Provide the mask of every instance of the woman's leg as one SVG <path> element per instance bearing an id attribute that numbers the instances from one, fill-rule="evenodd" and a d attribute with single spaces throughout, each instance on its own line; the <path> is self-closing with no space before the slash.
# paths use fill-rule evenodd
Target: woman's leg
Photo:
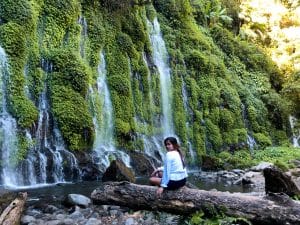
<path id="1" fill-rule="evenodd" d="M 161 180 L 161 178 L 157 177 L 150 177 L 149 181 L 150 183 L 150 185 L 160 186 Z"/>

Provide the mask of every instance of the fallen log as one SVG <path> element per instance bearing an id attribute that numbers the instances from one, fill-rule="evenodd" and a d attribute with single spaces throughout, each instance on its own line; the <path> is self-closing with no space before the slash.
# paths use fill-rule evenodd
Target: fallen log
<path id="1" fill-rule="evenodd" d="M 8 205 L 5 209 L 0 216 L 0 225 L 16 225 L 20 224 L 20 218 L 21 218 L 24 207 L 27 197 L 27 193 L 25 192 L 23 193 L 19 193 L 19 196 Z"/>
<path id="2" fill-rule="evenodd" d="M 124 206 L 134 209 L 154 210 L 186 215 L 202 210 L 207 215 L 213 211 L 217 213 L 222 213 L 228 216 L 236 217 L 240 217 L 250 220 L 253 224 L 266 225 L 300 225 L 300 203 L 292 200 L 285 196 L 265 197 L 251 196 L 239 193 L 233 193 L 214 191 L 206 191 L 184 187 L 178 190 L 172 191 L 164 191 L 160 198 L 156 197 L 156 193 L 157 187 L 143 185 L 139 185 L 127 182 L 109 182 L 93 191 L 91 195 L 94 204 L 110 204 Z"/>

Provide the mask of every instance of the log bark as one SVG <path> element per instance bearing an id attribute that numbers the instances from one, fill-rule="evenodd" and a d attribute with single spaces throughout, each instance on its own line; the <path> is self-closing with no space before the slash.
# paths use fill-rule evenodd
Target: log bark
<path id="1" fill-rule="evenodd" d="M 94 204 L 110 204 L 124 206 L 134 209 L 155 210 L 169 212 L 175 214 L 180 214 L 187 215 L 195 212 L 201 210 L 207 215 L 211 212 L 222 213 L 228 216 L 237 217 L 242 217 L 247 219 L 256 225 L 300 225 L 300 203 L 292 200 L 285 195 L 277 195 L 265 197 L 251 196 L 239 193 L 234 193 L 214 191 L 206 191 L 184 187 L 178 190 L 172 191 L 165 190 L 160 198 L 156 197 L 156 193 L 157 187 L 133 184 L 128 182 L 112 182 L 105 183 L 100 187 L 93 191 L 91 195 Z"/>
<path id="2" fill-rule="evenodd" d="M 2 213 L 0 217 L 0 225 L 19 225 L 22 214 L 27 197 L 27 193 L 25 192 L 23 193 L 19 193 L 19 196 L 8 205 Z"/>

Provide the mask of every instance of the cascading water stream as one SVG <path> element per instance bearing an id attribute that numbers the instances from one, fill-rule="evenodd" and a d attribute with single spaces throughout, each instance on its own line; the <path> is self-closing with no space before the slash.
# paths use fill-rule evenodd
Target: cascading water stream
<path id="1" fill-rule="evenodd" d="M 157 18 L 155 18 L 152 23 L 147 19 L 147 23 L 150 35 L 150 41 L 152 46 L 154 63 L 158 70 L 160 77 L 161 92 L 162 106 L 162 124 L 163 134 L 166 138 L 166 136 L 174 135 L 173 121 L 172 110 L 172 83 L 171 78 L 170 69 L 168 65 L 168 55 L 164 40 L 163 40 L 159 24 Z"/>
<path id="2" fill-rule="evenodd" d="M 93 148 L 94 155 L 93 156 L 95 163 L 99 165 L 100 169 L 104 170 L 109 166 L 110 162 L 110 156 L 122 160 L 130 168 L 130 158 L 126 153 L 116 149 L 114 142 L 114 131 L 113 110 L 111 101 L 110 96 L 109 89 L 106 82 L 106 73 L 107 75 L 105 59 L 103 52 L 100 52 L 100 63 L 98 67 L 98 75 L 96 84 L 95 88 L 90 87 L 90 95 L 93 112 L 93 121 L 95 128 L 95 132 L 96 136 Z"/>
<path id="3" fill-rule="evenodd" d="M 21 188 L 36 187 L 69 181 L 74 181 L 79 175 L 79 170 L 75 156 L 70 152 L 65 149 L 63 140 L 59 131 L 55 123 L 50 115 L 50 110 L 46 94 L 46 83 L 40 96 L 38 108 L 39 110 L 39 115 L 38 124 L 35 132 L 32 134 L 27 130 L 22 131 L 24 133 L 28 147 L 27 154 L 23 160 L 17 159 L 18 151 L 16 122 L 7 112 L 6 108 L 5 87 L 3 81 L 2 83 L 2 107 L 3 111 L 1 116 L 2 132 L 4 139 L 2 146 L 2 161 L 7 162 L 2 169 L 2 183 L 9 188 Z M 44 63 L 43 67 L 48 73 L 51 69 L 49 63 Z M 1 56 L 1 62 L 5 62 L 3 52 L 0 48 Z M 4 76 L 7 74 L 1 69 L 2 81 Z"/>
<path id="4" fill-rule="evenodd" d="M 6 92 L 6 87 L 5 82 L 8 78 L 9 74 L 7 60 L 6 55 L 3 48 L 0 47 L 0 91 L 1 97 L 0 95 L 1 106 L 0 123 L 1 159 L 2 163 L 1 168 L 2 169 L 1 173 L 2 185 L 10 187 L 16 185 L 19 179 L 18 173 L 16 173 L 15 168 L 15 164 L 17 159 L 15 158 L 17 153 L 16 151 L 18 147 L 17 132 L 17 127 L 15 119 L 8 113 L 6 103 L 7 105 Z"/>
<path id="5" fill-rule="evenodd" d="M 38 124 L 36 132 L 36 144 L 33 151 L 37 153 L 37 158 L 39 159 L 38 176 L 39 176 L 38 183 L 43 184 L 56 183 L 60 183 L 68 181 L 72 181 L 79 177 L 79 168 L 75 156 L 70 152 L 66 150 L 64 142 L 58 127 L 51 114 L 50 106 L 48 101 L 47 92 L 47 86 L 45 81 L 44 83 L 44 87 L 39 99 L 39 106 L 38 104 L 39 115 Z M 43 61 L 42 64 L 43 69 L 48 73 L 52 72 L 52 66 L 48 61 Z"/>
<path id="6" fill-rule="evenodd" d="M 87 23 L 85 18 L 81 16 L 80 16 L 78 20 L 78 22 L 81 26 L 81 36 L 80 38 L 79 49 L 81 57 L 84 58 L 85 56 L 85 44 L 87 36 Z"/>
<path id="7" fill-rule="evenodd" d="M 159 136 L 152 135 L 151 137 L 145 134 L 137 134 L 139 139 L 143 140 L 143 147 L 145 154 L 159 161 L 163 158 L 164 154 L 162 142 L 161 139 L 163 139 Z M 151 120 L 153 124 L 152 124 L 154 127 L 155 114 L 154 110 L 155 106 L 153 96 L 151 76 L 150 72 L 148 69 L 147 79 L 148 84 L 149 88 L 149 107 L 151 111 Z M 143 58 L 144 62 L 147 66 L 147 68 L 150 68 L 149 67 L 145 54 L 143 54 Z M 146 123 L 147 122 L 143 121 L 139 123 L 143 123 L 146 127 Z M 130 69 L 131 73 L 133 72 Z"/>
<path id="8" fill-rule="evenodd" d="M 192 113 L 189 106 L 188 105 L 188 98 L 186 88 L 186 86 L 182 78 L 182 88 L 183 102 L 185 110 L 187 115 L 191 115 Z M 193 148 L 192 143 L 188 134 L 188 147 L 189 155 L 191 160 L 190 164 L 195 164 L 196 160 L 196 153 Z M 186 122 L 186 126 L 187 130 L 189 130 L 190 124 L 189 122 Z"/>
<path id="9" fill-rule="evenodd" d="M 293 116 L 290 115 L 289 118 L 289 120 L 292 132 L 292 142 L 294 147 L 300 147 L 299 143 L 300 137 L 300 130 L 296 128 L 296 126 L 297 118 Z"/>
<path id="10" fill-rule="evenodd" d="M 256 142 L 253 136 L 252 136 L 250 128 L 249 123 L 247 116 L 246 109 L 245 110 L 245 106 L 242 102 L 241 106 L 242 116 L 245 126 L 245 127 L 247 130 L 247 144 L 249 148 L 251 153 L 253 153 L 254 147 L 256 146 Z"/>

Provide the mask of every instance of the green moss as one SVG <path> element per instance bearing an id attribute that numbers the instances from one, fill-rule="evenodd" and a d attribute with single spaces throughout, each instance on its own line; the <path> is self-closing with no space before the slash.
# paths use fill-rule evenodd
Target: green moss
<path id="1" fill-rule="evenodd" d="M 58 123 L 58 125 L 66 142 L 70 149 L 75 151 L 82 150 L 86 150 L 91 148 L 93 143 L 94 137 L 94 129 L 92 119 L 89 113 L 87 104 L 84 98 L 80 94 L 69 87 L 53 83 L 51 86 L 51 99 L 52 111 Z"/>
<path id="2" fill-rule="evenodd" d="M 265 134 L 261 133 L 256 133 L 252 136 L 254 136 L 254 138 L 259 146 L 263 149 L 267 147 L 272 145 L 272 142 L 269 136 Z"/>
<path id="3" fill-rule="evenodd" d="M 23 0 L 15 1 L 11 0 L 0 1 L 0 20 L 4 22 L 5 23 L 10 21 L 13 22 L 17 23 L 23 26 L 27 26 L 32 24 L 33 14 L 31 4 L 28 0 Z"/>
<path id="4" fill-rule="evenodd" d="M 34 141 L 29 139 L 23 134 L 19 133 L 21 134 L 18 134 L 18 147 L 17 158 L 17 162 L 19 162 L 25 159 L 27 155 L 29 150 L 34 146 Z"/>
<path id="5" fill-rule="evenodd" d="M 24 69 L 25 65 L 26 49 L 26 41 L 25 36 L 18 34 L 24 32 L 23 28 L 17 24 L 10 22 L 0 27 L 0 35 L 1 43 L 5 49 L 9 59 L 10 69 L 9 75 L 6 79 L 6 83 L 8 92 L 8 102 L 9 110 L 16 119 L 17 117 L 17 121 L 20 126 L 26 128 L 31 127 L 37 119 L 38 115 L 37 109 L 34 105 L 25 95 L 24 87 L 25 85 Z"/>
<path id="6" fill-rule="evenodd" d="M 73 41 L 78 42 L 78 39 L 70 34 L 77 32 L 79 36 L 79 25 L 77 24 L 77 20 L 80 14 L 80 3 L 76 0 L 69 1 L 51 0 L 46 0 L 45 3 L 42 14 L 43 18 L 40 25 L 41 32 L 41 36 L 43 41 L 42 44 L 43 50 L 47 52 L 49 49 L 58 48 L 63 45 L 67 45 L 72 46 L 76 45 Z"/>
<path id="7" fill-rule="evenodd" d="M 207 136 L 208 140 L 212 145 L 213 149 L 219 149 L 221 147 L 222 143 L 222 138 L 219 127 L 213 123 L 208 119 L 206 119 L 205 122 L 205 126 L 207 130 Z"/>
<path id="8" fill-rule="evenodd" d="M 26 51 L 26 47 L 25 42 L 26 44 L 26 39 L 25 35 L 21 35 L 19 34 L 24 34 L 25 32 L 24 28 L 18 24 L 13 22 L 9 22 L 5 24 L 0 26 L 0 38 L 2 47 L 3 47 L 10 58 L 16 58 L 22 62 L 24 63 Z"/>
<path id="9" fill-rule="evenodd" d="M 121 50 L 126 54 L 126 53 L 132 58 L 133 58 L 137 57 L 137 53 L 135 49 L 132 41 L 129 35 L 128 35 L 124 33 L 119 33 L 117 37 L 117 42 L 120 47 Z"/>
<path id="10" fill-rule="evenodd" d="M 129 60 L 127 56 L 122 54 L 116 46 L 110 46 L 112 47 L 107 55 L 107 70 L 110 75 L 107 79 L 110 89 L 111 93 L 111 97 L 113 105 L 116 124 L 115 123 L 116 134 L 118 138 L 118 145 L 124 145 L 130 143 L 132 134 L 134 130 L 134 109 L 132 92 L 130 83 L 129 64 Z M 123 103 L 126 102 L 126 104 Z"/>
<path id="11" fill-rule="evenodd" d="M 146 31 L 146 26 L 144 18 L 144 12 L 143 14 L 141 10 L 132 10 L 127 15 L 123 15 L 122 20 L 122 32 L 126 33 L 127 34 L 131 37 L 132 41 L 135 45 L 135 49 L 142 51 L 146 42 L 148 37 Z"/>
<path id="12" fill-rule="evenodd" d="M 51 80 L 56 84 L 64 85 L 69 86 L 75 91 L 79 93 L 83 96 L 85 96 L 87 92 L 88 88 L 89 80 L 92 75 L 89 69 L 80 58 L 78 54 L 69 49 L 57 49 L 52 51 L 50 56 L 50 60 L 53 66 L 52 68 L 52 72 L 56 72 L 52 76 Z"/>
<path id="13" fill-rule="evenodd" d="M 85 97 L 87 93 L 89 80 L 91 76 L 90 71 L 86 65 L 82 61 L 76 53 L 69 49 L 56 49 L 51 52 L 49 59 L 52 64 L 52 69 L 49 74 L 50 88 L 50 96 L 53 114 L 58 123 L 60 129 L 64 138 L 69 146 L 70 150 L 83 150 L 90 149 L 92 145 L 94 137 L 94 129 L 92 120 Z"/>

